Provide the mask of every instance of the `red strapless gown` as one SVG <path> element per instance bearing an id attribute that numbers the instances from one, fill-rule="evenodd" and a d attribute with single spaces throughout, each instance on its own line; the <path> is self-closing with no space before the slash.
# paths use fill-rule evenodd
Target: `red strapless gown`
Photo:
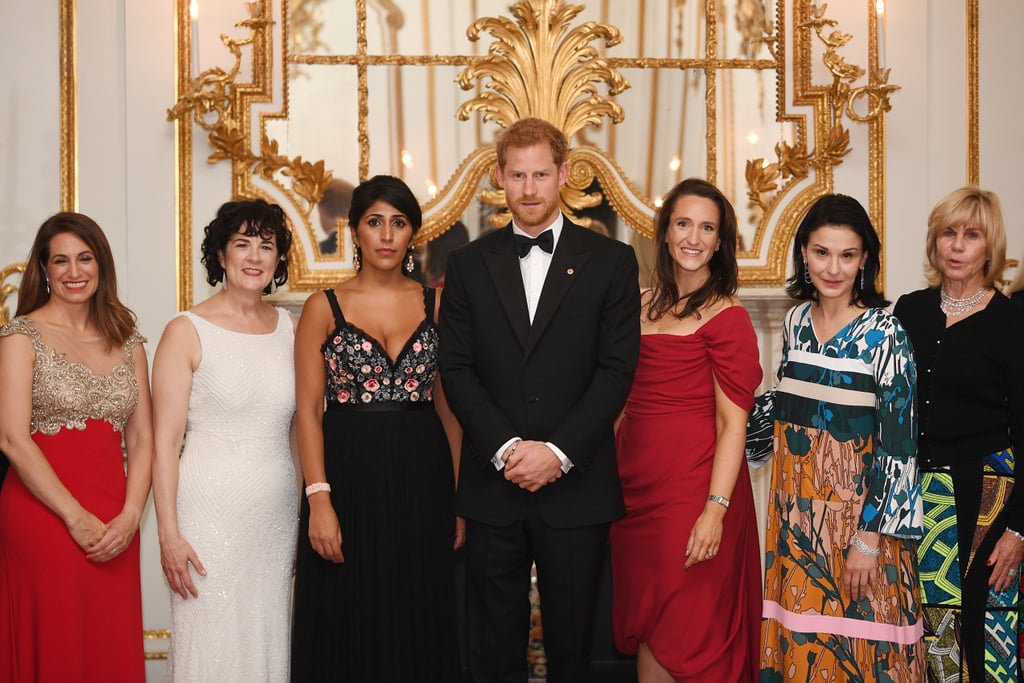
<path id="1" fill-rule="evenodd" d="M 722 311 L 691 335 L 643 335 L 637 372 L 617 435 L 618 461 L 627 508 L 626 516 L 611 526 L 611 544 L 614 585 L 613 618 L 617 648 L 633 654 L 645 641 L 658 661 L 680 681 L 744 682 L 757 680 L 761 607 L 760 551 L 752 493 L 747 466 L 742 466 L 724 519 L 721 546 L 715 557 L 684 571 L 686 545 L 694 523 L 704 508 L 709 491 L 716 440 L 714 379 L 733 403 L 749 411 L 761 376 L 756 337 L 746 310 L 738 306 Z"/>

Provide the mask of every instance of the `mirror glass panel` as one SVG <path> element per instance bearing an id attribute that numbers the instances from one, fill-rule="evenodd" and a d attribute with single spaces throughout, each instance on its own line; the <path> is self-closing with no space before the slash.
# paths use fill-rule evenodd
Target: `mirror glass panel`
<path id="1" fill-rule="evenodd" d="M 390 173 L 401 176 L 426 206 L 443 190 L 463 160 L 479 147 L 492 143 L 501 126 L 472 111 L 467 121 L 458 119 L 459 106 L 489 88 L 486 79 L 463 91 L 455 82 L 471 62 L 487 54 L 495 36 L 483 30 L 475 43 L 467 38 L 467 29 L 480 17 L 503 17 L 514 31 L 522 26 L 507 0 L 453 0 L 443 3 L 420 0 L 366 0 L 365 5 L 365 52 L 358 44 L 359 3 L 353 0 L 302 0 L 289 3 L 288 118 L 265 120 L 265 129 L 285 156 L 323 160 L 335 179 L 357 184 L 362 166 L 365 174 Z M 713 18 L 718 59 L 732 60 L 714 72 L 715 94 L 709 107 L 707 96 L 708 19 L 704 0 L 651 0 L 632 4 L 605 0 L 580 6 L 578 15 L 566 18 L 569 31 L 589 21 L 617 28 L 622 41 L 612 47 L 597 39 L 589 45 L 629 82 L 630 88 L 610 97 L 605 83 L 594 83 L 596 92 L 621 106 L 626 118 L 618 125 L 603 117 L 601 126 L 586 125 L 571 139 L 571 146 L 592 145 L 604 151 L 653 208 L 672 185 L 688 176 L 712 177 L 736 204 L 744 247 L 752 246 L 761 214 L 747 204 L 744 168 L 748 158 L 769 157 L 783 130 L 776 121 L 776 65 L 764 38 L 775 15 L 775 3 L 758 0 L 725 0 Z M 473 200 L 462 218 L 472 236 L 477 235 L 494 209 Z M 599 219 L 620 239 L 627 239 L 628 224 L 617 219 L 606 198 L 598 208 L 612 214 Z M 360 144 L 359 92 L 362 77 L 368 111 L 364 144 Z M 320 241 L 336 226 L 331 220 L 322 226 L 314 213 L 306 230 Z M 485 174 L 479 185 L 489 189 L 491 180 Z M 333 258 L 332 253 L 319 253 L 316 260 Z M 581 211 L 578 215 L 592 218 L 594 211 Z M 707 150 L 716 143 L 714 157 Z"/>

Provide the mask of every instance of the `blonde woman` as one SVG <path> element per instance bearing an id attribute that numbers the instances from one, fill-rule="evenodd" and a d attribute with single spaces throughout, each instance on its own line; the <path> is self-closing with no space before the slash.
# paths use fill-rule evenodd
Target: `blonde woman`
<path id="1" fill-rule="evenodd" d="M 1017 457 L 1024 453 L 1024 356 L 1019 348 L 1024 335 L 1024 312 L 993 287 L 1005 264 L 1006 235 L 999 199 L 995 194 L 969 185 L 942 197 L 929 215 L 926 245 L 928 287 L 901 297 L 893 310 L 909 334 L 918 370 L 919 439 L 918 447 L 925 514 L 925 535 L 918 551 L 931 673 L 943 680 L 1018 680 L 1017 600 L 1021 559 L 1024 554 L 1024 488 L 1015 478 Z"/>

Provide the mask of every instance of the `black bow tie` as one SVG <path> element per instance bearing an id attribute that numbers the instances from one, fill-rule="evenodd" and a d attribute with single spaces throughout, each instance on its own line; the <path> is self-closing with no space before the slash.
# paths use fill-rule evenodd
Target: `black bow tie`
<path id="1" fill-rule="evenodd" d="M 543 232 L 535 238 L 532 238 L 517 234 L 514 235 L 514 242 L 517 253 L 520 259 L 526 257 L 535 245 L 550 254 L 553 250 L 553 243 L 554 239 L 552 230 L 548 229 Z"/>

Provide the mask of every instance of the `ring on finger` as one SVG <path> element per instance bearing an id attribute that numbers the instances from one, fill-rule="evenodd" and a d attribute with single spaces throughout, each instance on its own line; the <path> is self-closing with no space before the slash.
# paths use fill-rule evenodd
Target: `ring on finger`
<path id="1" fill-rule="evenodd" d="M 1010 568 L 1008 571 L 1008 576 L 1012 577 L 1016 577 L 1018 572 L 1016 568 Z"/>

